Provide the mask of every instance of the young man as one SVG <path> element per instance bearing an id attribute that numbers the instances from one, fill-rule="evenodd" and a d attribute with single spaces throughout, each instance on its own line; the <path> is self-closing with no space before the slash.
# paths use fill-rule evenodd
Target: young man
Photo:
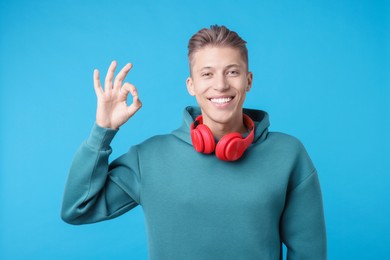
<path id="1" fill-rule="evenodd" d="M 182 126 L 170 134 L 153 137 L 133 147 L 124 155 L 109 163 L 110 143 L 120 127 L 142 107 L 136 89 L 133 85 L 123 82 L 132 65 L 126 65 L 114 79 L 115 61 L 110 66 L 102 88 L 98 70 L 94 71 L 94 85 L 98 100 L 96 122 L 87 141 L 83 143 L 77 152 L 71 167 L 64 195 L 62 217 L 67 222 L 73 224 L 84 224 L 115 218 L 138 205 L 142 206 L 145 217 L 150 259 L 225 259 L 282 259 L 282 242 L 287 246 L 287 259 L 327 259 L 326 238 L 321 192 L 316 171 L 302 144 L 296 139 L 287 135 L 268 131 L 269 121 L 267 112 L 257 110 L 243 109 L 244 100 L 252 85 L 252 73 L 248 71 L 247 43 L 234 32 L 223 26 L 213 26 L 198 32 L 190 39 L 188 55 L 191 75 L 187 80 L 188 93 L 196 97 L 199 107 L 186 107 Z M 129 93 L 133 96 L 132 104 L 128 107 L 126 100 Z"/>

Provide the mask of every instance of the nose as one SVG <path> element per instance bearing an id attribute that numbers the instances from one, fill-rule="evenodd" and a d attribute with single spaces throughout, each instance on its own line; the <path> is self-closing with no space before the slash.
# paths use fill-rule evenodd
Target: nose
<path id="1" fill-rule="evenodd" d="M 221 92 L 226 91 L 228 88 L 229 90 L 229 84 L 227 79 L 225 75 L 223 74 L 221 74 L 216 77 L 216 78 L 214 86 L 214 89 Z"/>

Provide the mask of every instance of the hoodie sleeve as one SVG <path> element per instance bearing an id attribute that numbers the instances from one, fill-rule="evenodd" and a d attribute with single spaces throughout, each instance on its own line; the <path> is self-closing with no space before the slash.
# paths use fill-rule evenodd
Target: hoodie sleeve
<path id="1" fill-rule="evenodd" d="M 323 260 L 327 259 L 327 244 L 325 224 L 322 196 L 317 172 L 312 164 L 310 159 L 302 145 L 302 152 L 299 157 L 290 182 L 291 185 L 288 191 L 284 211 L 281 220 L 281 235 L 283 242 L 287 248 L 287 259 L 290 260 Z"/>
<path id="2" fill-rule="evenodd" d="M 139 204 L 139 195 L 140 183 L 137 153 L 135 148 L 130 149 L 128 153 L 118 158 L 109 165 L 108 161 L 111 151 L 110 144 L 117 131 L 100 127 L 95 124 L 87 141 L 82 144 L 76 153 L 71 165 L 63 197 L 61 216 L 65 222 L 76 225 L 96 222 L 114 218 L 130 210 Z"/>

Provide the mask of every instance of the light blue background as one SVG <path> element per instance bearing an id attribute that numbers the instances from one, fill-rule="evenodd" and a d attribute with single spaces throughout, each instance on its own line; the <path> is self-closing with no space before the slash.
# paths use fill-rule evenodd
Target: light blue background
<path id="1" fill-rule="evenodd" d="M 248 42 L 251 69 L 254 74 L 254 85 L 246 101 L 246 106 L 270 112 L 271 130 L 286 132 L 302 140 L 318 169 L 323 192 L 329 244 L 329 259 L 383 259 L 390 254 L 389 188 L 390 178 L 390 79 L 390 6 L 388 1 L 357 0 L 304 1 L 70 1 L 44 1 L 0 0 L 0 109 L 1 113 L 0 196 L 0 259 L 147 259 L 147 248 L 142 211 L 139 207 L 117 219 L 93 225 L 71 226 L 61 222 L 60 215 L 62 193 L 71 160 L 78 146 L 88 135 L 94 121 L 96 101 L 92 83 L 92 74 L 95 67 L 105 72 L 111 60 L 117 59 L 120 66 L 133 61 L 134 67 L 127 79 L 137 86 L 144 106 L 132 120 L 122 128 L 113 143 L 113 158 L 125 152 L 129 147 L 155 134 L 168 133 L 179 125 L 183 107 L 196 101 L 186 93 L 185 81 L 188 71 L 186 56 L 188 39 L 199 29 L 214 24 L 224 24 L 236 31 Z"/>

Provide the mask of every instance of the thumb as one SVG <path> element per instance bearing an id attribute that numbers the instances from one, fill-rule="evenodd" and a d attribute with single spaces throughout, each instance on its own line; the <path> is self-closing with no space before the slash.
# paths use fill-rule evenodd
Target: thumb
<path id="1" fill-rule="evenodd" d="M 132 103 L 131 105 L 127 107 L 128 112 L 131 118 L 132 114 L 133 115 L 142 107 L 142 103 L 139 98 L 138 93 L 138 92 L 135 86 L 129 83 L 125 83 L 122 88 L 124 89 L 126 97 L 127 96 L 129 92 L 131 94 L 133 98 Z"/>

